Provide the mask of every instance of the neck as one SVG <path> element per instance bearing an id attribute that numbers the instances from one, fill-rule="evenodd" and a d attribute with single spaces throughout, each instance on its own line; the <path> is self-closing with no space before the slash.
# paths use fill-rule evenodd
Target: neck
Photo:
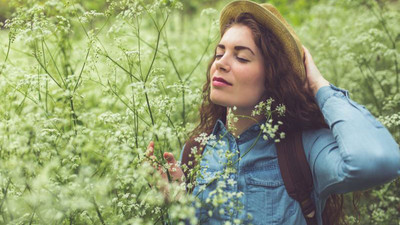
<path id="1" fill-rule="evenodd" d="M 231 108 L 227 108 L 227 129 L 231 131 L 232 135 L 236 138 L 239 136 L 246 130 L 253 125 L 260 122 L 265 117 L 262 115 L 252 116 L 251 114 L 253 109 L 240 109 L 232 110 Z M 233 119 L 236 117 L 238 119 Z"/>

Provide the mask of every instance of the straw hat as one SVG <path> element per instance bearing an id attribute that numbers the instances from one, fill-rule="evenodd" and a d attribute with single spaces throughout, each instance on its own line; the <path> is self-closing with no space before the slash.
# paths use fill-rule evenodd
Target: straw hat
<path id="1" fill-rule="evenodd" d="M 283 47 L 282 51 L 287 55 L 294 71 L 300 78 L 305 79 L 306 75 L 303 59 L 304 54 L 301 42 L 290 25 L 286 21 L 275 7 L 268 3 L 260 4 L 250 1 L 243 0 L 232 2 L 225 6 L 220 15 L 220 30 L 221 34 L 227 23 L 242 13 L 249 13 L 253 15 L 257 22 L 265 26 L 268 30 L 272 31 L 281 43 Z"/>

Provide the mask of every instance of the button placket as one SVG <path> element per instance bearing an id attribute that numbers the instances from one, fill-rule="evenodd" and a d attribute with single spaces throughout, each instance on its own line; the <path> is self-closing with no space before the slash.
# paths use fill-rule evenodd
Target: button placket
<path id="1" fill-rule="evenodd" d="M 233 166 L 235 170 L 235 172 L 229 174 L 228 178 L 233 180 L 235 184 L 231 185 L 228 184 L 229 190 L 229 192 L 234 193 L 238 192 L 238 184 L 237 175 L 239 168 L 239 163 L 235 163 Z M 232 162 L 236 161 L 240 155 L 238 148 L 237 140 L 231 136 L 229 138 L 230 143 L 229 144 L 229 151 L 235 155 L 231 158 Z M 238 214 L 238 212 L 231 207 L 228 206 L 230 202 L 226 202 L 223 207 L 229 210 L 225 210 L 225 216 L 230 219 L 233 224 L 233 220 L 237 218 Z M 235 197 L 231 200 L 236 201 L 237 201 L 236 197 Z"/>

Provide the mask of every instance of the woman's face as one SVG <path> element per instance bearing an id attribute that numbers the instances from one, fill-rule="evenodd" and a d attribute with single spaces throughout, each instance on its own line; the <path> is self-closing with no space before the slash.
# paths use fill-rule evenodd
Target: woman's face
<path id="1" fill-rule="evenodd" d="M 210 72 L 211 87 L 210 96 L 212 102 L 221 106 L 230 107 L 236 106 L 241 111 L 247 111 L 252 110 L 254 106 L 260 102 L 265 91 L 264 83 L 265 79 L 265 74 L 264 61 L 261 53 L 254 41 L 252 32 L 247 26 L 235 24 L 226 31 L 216 49 L 216 57 L 211 67 Z M 223 81 L 222 82 L 218 79 L 224 79 L 228 84 Z"/>

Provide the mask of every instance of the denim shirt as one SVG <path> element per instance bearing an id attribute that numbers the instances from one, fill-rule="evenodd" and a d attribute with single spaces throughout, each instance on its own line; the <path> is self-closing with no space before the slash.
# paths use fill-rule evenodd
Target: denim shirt
<path id="1" fill-rule="evenodd" d="M 280 172 L 277 157 L 276 148 L 274 140 L 265 140 L 259 137 L 260 131 L 259 124 L 255 124 L 242 133 L 239 138 L 235 138 L 225 127 L 222 121 L 218 120 L 212 132 L 217 138 L 222 137 L 221 142 L 209 141 L 205 147 L 201 163 L 201 175 L 196 178 L 197 184 L 193 192 L 203 204 L 197 208 L 196 215 L 199 220 L 200 224 L 221 224 L 226 221 L 239 224 L 298 225 L 306 225 L 299 203 L 290 197 L 286 191 Z M 322 213 L 326 200 L 329 195 L 365 189 L 390 181 L 400 175 L 400 153 L 398 145 L 386 128 L 371 115 L 369 111 L 349 98 L 348 92 L 332 85 L 319 88 L 316 96 L 316 100 L 330 129 L 321 129 L 302 131 L 302 137 L 305 153 L 313 175 L 314 189 L 311 196 L 315 203 L 318 224 L 322 225 Z M 235 163 L 228 172 L 223 173 L 226 168 L 227 157 Z M 223 203 L 217 207 L 213 207 L 214 203 Z"/>

